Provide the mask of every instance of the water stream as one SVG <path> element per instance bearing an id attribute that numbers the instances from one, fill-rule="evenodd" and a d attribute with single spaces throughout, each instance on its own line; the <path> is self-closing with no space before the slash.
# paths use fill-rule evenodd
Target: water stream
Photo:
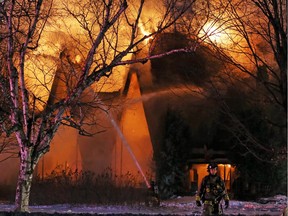
<path id="1" fill-rule="evenodd" d="M 128 151 L 137 168 L 142 176 L 147 187 L 148 188 L 150 188 L 150 184 L 145 175 L 140 165 L 127 140 L 124 135 L 119 126 L 112 115 L 111 114 L 107 108 L 106 109 L 105 108 L 106 112 L 108 118 L 112 124 L 120 138 L 124 145 Z"/>
<path id="2" fill-rule="evenodd" d="M 130 104 L 135 104 L 141 102 L 146 102 L 153 98 L 166 96 L 170 96 L 169 95 L 181 98 L 181 97 L 184 99 L 192 96 L 196 98 L 203 98 L 205 94 L 204 90 L 200 87 L 195 86 L 193 85 L 189 85 L 191 86 L 185 85 L 187 86 L 180 86 L 170 87 L 165 89 L 161 89 L 156 91 L 144 93 L 139 97 L 137 98 L 133 98 L 125 101 L 126 105 L 123 105 L 127 107 L 132 105 Z"/>

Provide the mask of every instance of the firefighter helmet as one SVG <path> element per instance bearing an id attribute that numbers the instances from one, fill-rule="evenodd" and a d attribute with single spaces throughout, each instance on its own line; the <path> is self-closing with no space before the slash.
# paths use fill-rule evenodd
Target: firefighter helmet
<path id="1" fill-rule="evenodd" d="M 208 173 L 210 169 L 218 168 L 218 164 L 213 162 L 211 164 L 210 162 L 207 168 Z"/>

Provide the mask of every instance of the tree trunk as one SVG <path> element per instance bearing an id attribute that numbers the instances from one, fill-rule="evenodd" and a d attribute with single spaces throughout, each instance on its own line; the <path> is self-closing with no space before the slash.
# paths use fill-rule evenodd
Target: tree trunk
<path id="1" fill-rule="evenodd" d="M 32 157 L 31 151 L 32 152 L 33 147 L 29 147 L 31 148 L 26 148 L 22 151 L 21 152 L 20 166 L 17 184 L 15 200 L 15 211 L 20 212 L 28 212 L 29 210 L 29 203 L 31 184 L 32 186 L 33 171 L 36 164 L 32 162 L 36 160 Z"/>

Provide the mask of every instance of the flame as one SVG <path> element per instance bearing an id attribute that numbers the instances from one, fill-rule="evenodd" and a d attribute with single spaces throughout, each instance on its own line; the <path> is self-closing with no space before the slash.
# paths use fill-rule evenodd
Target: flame
<path id="1" fill-rule="evenodd" d="M 66 16 L 60 19 L 55 19 L 53 25 L 47 25 L 44 30 L 40 39 L 38 48 L 33 51 L 34 58 L 27 59 L 26 63 L 27 75 L 27 79 L 32 90 L 35 95 L 43 101 L 48 100 L 56 69 L 59 62 L 59 56 L 65 47 L 69 52 L 69 56 L 74 63 L 80 64 L 84 61 L 83 56 L 85 56 L 88 48 L 86 47 L 88 39 L 86 32 L 79 24 L 75 18 L 71 16 Z M 155 23 L 159 23 L 159 17 L 161 17 L 155 8 L 155 3 L 152 1 L 147 1 L 143 9 L 139 24 L 138 23 L 139 33 L 139 39 L 146 36 L 146 37 L 142 44 L 147 45 L 152 37 L 149 37 L 155 28 Z M 101 78 L 98 82 L 93 85 L 94 91 L 109 92 L 120 91 L 123 88 L 126 76 L 129 70 L 128 66 L 119 66 L 113 70 L 112 76 Z M 119 38 L 116 40 L 102 45 L 105 46 L 105 50 L 112 50 L 107 47 L 111 45 L 113 46 L 120 41 L 120 44 L 118 48 L 126 46 L 130 42 L 130 38 L 127 37 L 127 31 L 130 27 L 123 21 L 118 30 L 117 37 L 112 35 L 113 31 L 107 33 L 107 38 Z M 138 12 L 139 2 L 135 0 L 135 4 L 128 13 L 132 17 L 136 17 Z M 75 46 L 74 40 L 69 35 L 74 35 L 83 45 L 79 46 Z M 55 0 L 55 10 L 63 4 L 62 0 Z M 106 53 L 108 60 L 113 58 L 114 53 L 111 52 Z M 99 32 L 99 26 L 94 26 L 92 31 Z M 128 54 L 124 59 L 132 59 L 132 54 Z M 40 103 L 37 107 L 39 106 L 39 109 L 43 109 L 44 104 Z M 72 10 L 76 8 L 80 5 L 74 7 L 71 3 Z"/>
<path id="2" fill-rule="evenodd" d="M 205 24 L 199 34 L 199 36 L 203 41 L 221 44 L 226 44 L 230 43 L 229 37 L 229 33 L 227 29 L 226 30 L 224 25 L 217 24 L 211 21 Z"/>
<path id="3" fill-rule="evenodd" d="M 139 28 L 140 30 L 142 35 L 145 36 L 149 36 L 151 33 L 152 32 L 147 31 L 145 28 L 143 23 L 142 22 L 139 24 Z M 149 37 L 148 37 L 145 39 L 145 43 L 148 44 L 149 40 L 153 37 L 151 36 Z"/>
<path id="4" fill-rule="evenodd" d="M 75 60 L 76 63 L 80 63 L 82 59 L 80 55 L 76 55 Z"/>
<path id="5" fill-rule="evenodd" d="M 250 52 L 249 47 L 248 47 L 246 42 L 242 35 L 236 30 L 230 27 L 229 28 L 229 23 L 224 24 L 218 23 L 214 21 L 209 21 L 204 25 L 202 29 L 199 33 L 198 35 L 200 40 L 207 43 L 216 45 L 218 47 L 224 48 L 226 52 L 228 52 L 231 57 L 237 59 L 238 62 L 251 70 L 252 70 L 254 66 L 253 62 L 251 62 L 249 55 L 245 55 Z M 242 74 L 237 74 L 243 77 L 245 77 L 245 73 L 240 73 Z"/>

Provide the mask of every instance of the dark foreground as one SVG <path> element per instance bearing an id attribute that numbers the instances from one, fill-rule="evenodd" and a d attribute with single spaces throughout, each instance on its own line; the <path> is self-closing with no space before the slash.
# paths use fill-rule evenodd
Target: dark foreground
<path id="1" fill-rule="evenodd" d="M 18 213 L 13 211 L 14 207 L 13 205 L 5 204 L 0 204 L 0 216 L 49 216 L 53 215 L 58 216 L 76 216 L 115 215 L 123 215 L 127 216 L 132 215 L 151 215 L 155 216 L 160 215 L 177 215 L 181 216 L 184 215 L 199 216 L 202 212 L 202 208 L 195 205 L 195 197 L 189 197 L 180 197 L 173 199 L 163 201 L 159 207 L 148 207 L 143 204 L 135 205 L 73 205 L 65 204 L 61 205 L 33 206 L 30 207 L 30 213 Z M 279 195 L 274 197 L 263 199 L 257 202 L 248 202 L 233 200 L 230 201 L 230 205 L 228 209 L 224 211 L 224 215 L 253 216 L 288 216 L 287 211 L 287 197 L 285 196 Z"/>

